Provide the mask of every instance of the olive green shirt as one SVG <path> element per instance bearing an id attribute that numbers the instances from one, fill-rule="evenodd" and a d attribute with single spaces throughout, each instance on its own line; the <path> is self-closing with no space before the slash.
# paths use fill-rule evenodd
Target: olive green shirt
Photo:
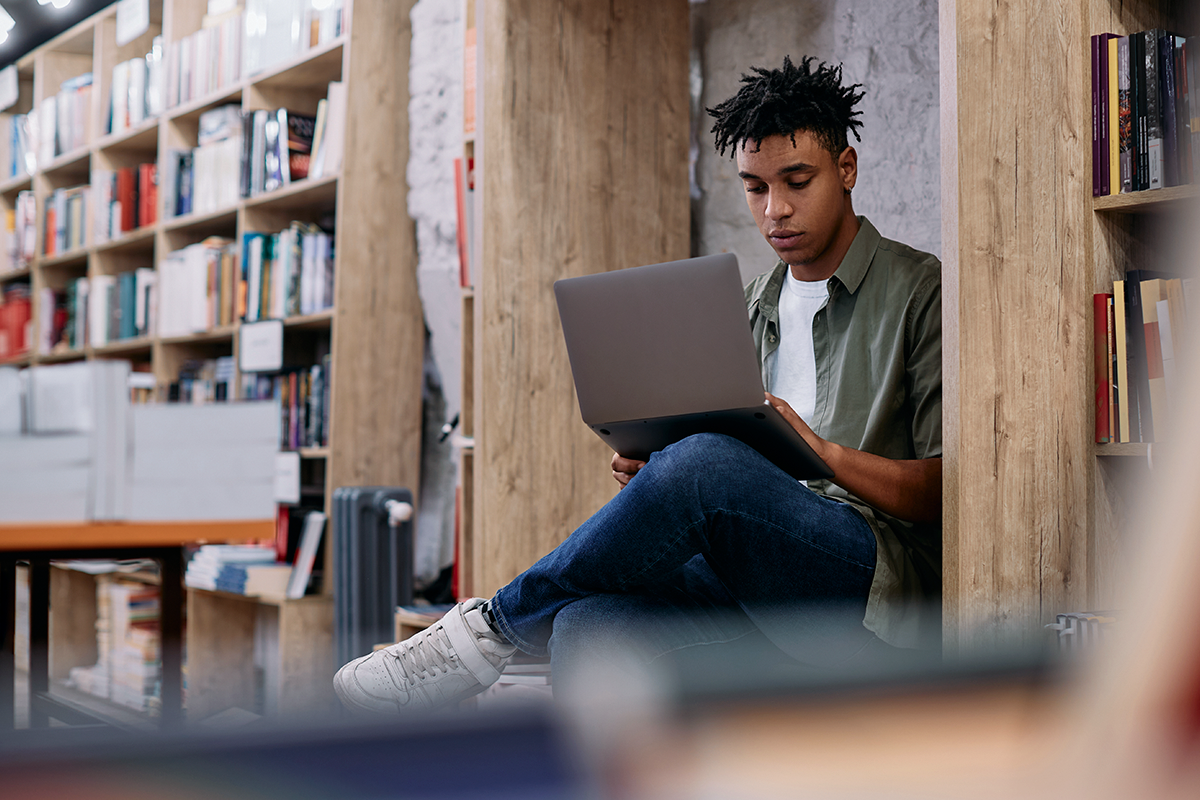
<path id="1" fill-rule="evenodd" d="M 816 369 L 816 400 L 813 418 L 805 421 L 820 438 L 897 461 L 942 456 L 941 412 L 941 266 L 936 257 L 882 237 L 866 217 L 858 217 L 861 226 L 844 259 L 828 283 L 828 299 L 813 319 L 813 341 Z M 908 647 L 935 646 L 940 639 L 941 525 L 906 523 L 875 509 L 830 481 L 812 480 L 807 486 L 821 495 L 853 505 L 875 533 L 878 557 L 863 624 L 891 645 Z M 779 344 L 778 302 L 788 268 L 782 261 L 746 286 L 745 295 L 766 389 L 772 390 L 766 360 Z"/>

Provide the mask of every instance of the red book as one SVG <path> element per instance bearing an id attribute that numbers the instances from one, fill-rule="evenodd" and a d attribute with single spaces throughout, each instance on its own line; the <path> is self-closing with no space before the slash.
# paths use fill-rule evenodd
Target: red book
<path id="1" fill-rule="evenodd" d="M 145 163 L 138 166 L 138 200 L 139 204 L 138 217 L 138 227 L 154 224 L 157 217 L 157 182 L 156 163 Z"/>
<path id="2" fill-rule="evenodd" d="M 288 505 L 278 504 L 277 508 L 276 531 L 274 542 L 275 553 L 277 561 L 281 563 L 287 563 L 288 535 L 290 511 Z"/>
<path id="3" fill-rule="evenodd" d="M 1094 295 L 1094 367 L 1095 425 L 1095 442 L 1106 443 L 1110 440 L 1109 413 L 1109 401 L 1110 391 L 1109 386 L 1110 360 L 1108 350 L 1109 338 L 1108 307 L 1113 295 L 1098 293 Z"/>
<path id="4" fill-rule="evenodd" d="M 121 210 L 120 231 L 125 232 L 132 230 L 137 226 L 137 196 L 134 168 L 126 167 L 118 170 L 116 178 L 117 182 L 117 199 L 120 203 Z"/>
<path id="5" fill-rule="evenodd" d="M 471 285 L 467 247 L 466 213 L 465 202 L 466 180 L 463 170 L 463 162 L 462 158 L 455 158 L 453 162 L 456 202 L 457 240 L 460 262 L 460 286 L 467 287 Z"/>

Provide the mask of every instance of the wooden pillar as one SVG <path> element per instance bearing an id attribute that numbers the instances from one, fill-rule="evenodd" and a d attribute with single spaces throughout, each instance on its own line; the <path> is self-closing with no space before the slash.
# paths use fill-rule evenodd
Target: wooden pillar
<path id="1" fill-rule="evenodd" d="M 1087 20 L 1082 0 L 1004 3 L 981 0 L 945 0 L 940 4 L 942 88 L 945 433 L 944 622 L 948 650 L 1015 640 L 1030 644 L 1045 635 L 1040 626 L 1062 611 L 1086 610 L 1091 470 L 1091 281 L 1090 70 Z"/>
<path id="2" fill-rule="evenodd" d="M 353 187 L 355 212 L 340 215 L 336 275 L 337 310 L 332 333 L 333 393 L 331 404 L 331 453 L 327 478 L 330 491 L 340 486 L 395 485 L 418 492 L 421 444 L 424 325 L 416 278 L 417 255 L 414 224 L 407 211 L 408 117 L 408 70 L 411 46 L 410 0 L 355 0 L 348 59 L 342 70 L 348 93 L 343 170 L 338 190 L 338 206 L 346 209 L 348 187 Z"/>
<path id="3" fill-rule="evenodd" d="M 482 194 L 482 280 L 476 287 L 476 406 L 474 592 L 487 596 L 545 554 L 617 491 L 608 466 L 610 451 L 581 422 L 551 285 L 562 278 L 687 257 L 689 253 L 688 144 L 688 6 L 684 0 L 591 2 L 579 0 L 487 0 L 480 22 L 483 106 L 477 144 L 477 188 Z"/>

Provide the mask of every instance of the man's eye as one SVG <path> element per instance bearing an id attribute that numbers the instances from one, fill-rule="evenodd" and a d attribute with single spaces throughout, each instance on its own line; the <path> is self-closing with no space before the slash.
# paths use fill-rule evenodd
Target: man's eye
<path id="1" fill-rule="evenodd" d="M 747 186 L 746 189 L 747 193 L 760 194 L 765 191 L 765 187 L 761 186 Z"/>
<path id="2" fill-rule="evenodd" d="M 811 179 L 800 182 L 794 182 L 789 184 L 790 187 L 794 189 L 803 189 L 811 183 Z"/>

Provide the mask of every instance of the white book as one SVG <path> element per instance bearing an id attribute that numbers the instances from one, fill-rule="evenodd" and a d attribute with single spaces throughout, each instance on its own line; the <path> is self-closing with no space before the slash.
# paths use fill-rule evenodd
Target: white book
<path id="1" fill-rule="evenodd" d="M 119 133 L 129 128 L 129 106 L 130 66 L 128 61 L 119 63 L 113 67 L 111 93 L 111 109 L 112 113 L 111 128 L 111 133 Z"/>
<path id="2" fill-rule="evenodd" d="M 251 322 L 258 320 L 261 306 L 261 286 L 263 251 L 263 237 L 255 236 L 249 240 L 246 269 L 248 277 L 248 291 L 246 321 Z"/>
<path id="3" fill-rule="evenodd" d="M 290 284 L 292 243 L 296 232 L 289 228 L 279 233 L 274 255 L 274 262 L 271 277 L 272 285 L 271 306 L 273 318 L 280 319 L 286 317 L 286 306 L 287 288 Z"/>
<path id="4" fill-rule="evenodd" d="M 307 234 L 302 237 L 302 253 L 300 269 L 300 311 L 302 315 L 312 314 L 316 310 L 313 298 L 315 294 L 316 256 L 317 234 Z"/>
<path id="5" fill-rule="evenodd" d="M 325 527 L 326 517 L 323 512 L 311 511 L 304 520 L 302 538 L 295 559 L 287 590 L 287 598 L 298 599 L 304 595 L 312 570 L 317 550 Z"/>
<path id="6" fill-rule="evenodd" d="M 21 433 L 22 427 L 22 390 L 19 370 L 13 367 L 0 366 L 0 436 L 17 435 Z M 10 456 L 3 460 L 9 463 L 17 463 Z"/>
<path id="7" fill-rule="evenodd" d="M 347 111 L 347 93 L 346 84 L 342 82 L 331 82 L 328 89 L 327 100 L 327 117 L 321 155 L 321 175 L 335 175 L 340 172 L 343 158 L 345 127 L 345 118 Z"/>
<path id="8" fill-rule="evenodd" d="M 111 292 L 115 287 L 115 276 L 109 275 L 94 275 L 91 280 L 88 315 L 89 323 L 89 342 L 94 347 L 104 345 L 110 340 L 109 322 L 110 318 L 109 300 Z"/>
<path id="9" fill-rule="evenodd" d="M 135 269 L 135 323 L 136 335 L 141 336 L 151 335 L 153 331 L 150 321 L 151 298 L 156 290 L 157 274 L 154 269 L 147 267 Z"/>
<path id="10" fill-rule="evenodd" d="M 190 333 L 208 330 L 208 269 L 207 248 L 202 244 L 194 244 L 184 249 L 187 268 L 188 292 L 188 313 Z"/>
<path id="11" fill-rule="evenodd" d="M 56 99 L 52 96 L 43 99 L 39 111 L 39 123 L 40 139 L 38 153 L 38 160 L 39 166 L 47 165 L 56 157 L 57 106 Z"/>
<path id="12" fill-rule="evenodd" d="M 139 126 L 146 119 L 146 102 L 147 66 L 144 58 L 135 58 L 128 61 L 129 79 L 127 107 L 128 107 L 128 122 L 130 128 Z"/>
<path id="13" fill-rule="evenodd" d="M 166 106 L 166 98 L 165 94 L 166 84 L 163 45 L 163 36 L 156 36 L 153 40 L 151 51 L 145 58 L 147 74 L 146 91 L 146 112 L 148 117 L 157 117 L 163 112 Z"/>
<path id="14" fill-rule="evenodd" d="M 317 256 L 319 283 L 319 305 L 316 310 L 323 310 L 332 307 L 334 302 L 334 254 L 332 250 L 332 238 L 328 233 L 322 232 L 318 234 Z"/>

